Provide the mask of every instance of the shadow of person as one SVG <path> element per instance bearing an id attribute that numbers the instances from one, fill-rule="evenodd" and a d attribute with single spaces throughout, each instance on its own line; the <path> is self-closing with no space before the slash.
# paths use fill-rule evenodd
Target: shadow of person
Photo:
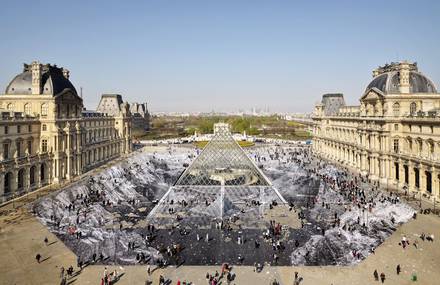
<path id="1" fill-rule="evenodd" d="M 46 257 L 46 258 L 41 260 L 40 263 L 44 263 L 42 262 L 46 261 L 52 257 L 50 256 Z"/>

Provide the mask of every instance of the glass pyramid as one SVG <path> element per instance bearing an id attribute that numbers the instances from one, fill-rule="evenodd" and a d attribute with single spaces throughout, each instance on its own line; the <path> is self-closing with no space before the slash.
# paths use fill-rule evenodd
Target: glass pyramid
<path id="1" fill-rule="evenodd" d="M 247 155 L 240 146 L 234 139 L 231 134 L 228 124 L 220 123 L 214 125 L 214 135 L 209 143 L 205 147 L 202 152 L 188 168 L 184 172 L 175 184 L 175 186 L 190 185 L 208 186 L 211 185 L 223 185 L 227 186 L 232 185 L 239 185 L 268 186 L 272 185 L 260 170 Z"/>
<path id="2" fill-rule="evenodd" d="M 234 139 L 227 124 L 219 123 L 214 125 L 214 134 L 211 140 L 200 154 L 182 174 L 177 181 L 167 192 L 148 216 L 148 220 L 163 225 L 170 225 L 176 222 L 194 225 L 208 225 L 213 221 L 223 220 L 229 218 L 239 219 L 249 227 L 257 226 L 265 208 L 271 203 L 287 203 L 284 199 L 272 185 L 268 179 L 249 157 Z"/>

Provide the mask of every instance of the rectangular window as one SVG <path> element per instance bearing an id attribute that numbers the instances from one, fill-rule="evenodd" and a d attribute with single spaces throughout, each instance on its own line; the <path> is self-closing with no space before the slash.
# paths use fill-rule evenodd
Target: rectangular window
<path id="1" fill-rule="evenodd" d="M 42 152 L 45 153 L 47 152 L 47 141 L 48 140 L 44 139 L 42 141 Z"/>
<path id="2" fill-rule="evenodd" d="M 47 103 L 43 103 L 41 106 L 41 116 L 43 116 L 44 117 L 48 115 L 48 105 Z"/>
<path id="3" fill-rule="evenodd" d="M 32 142 L 30 139 L 27 143 L 27 147 L 29 155 L 33 154 L 32 153 Z"/>
<path id="4" fill-rule="evenodd" d="M 398 131 L 398 124 L 394 124 L 394 130 L 397 131 Z"/>
<path id="5" fill-rule="evenodd" d="M 48 125 L 44 124 L 42 126 L 42 131 L 46 131 L 47 130 L 47 126 Z"/>
<path id="6" fill-rule="evenodd" d="M 21 133 L 21 126 L 19 125 L 17 125 L 17 133 Z"/>
<path id="7" fill-rule="evenodd" d="M 9 145 L 8 143 L 4 143 L 3 146 L 3 155 L 4 159 L 9 159 Z"/>
<path id="8" fill-rule="evenodd" d="M 419 169 L 415 168 L 414 167 L 415 183 L 415 187 L 418 188 L 420 187 L 420 180 L 419 173 Z"/>
<path id="9" fill-rule="evenodd" d="M 28 131 L 29 133 L 32 132 L 32 125 L 28 125 Z"/>
<path id="10" fill-rule="evenodd" d="M 393 147 L 394 153 L 398 153 L 399 151 L 399 140 L 397 139 L 396 138 L 393 142 Z"/>
<path id="11" fill-rule="evenodd" d="M 4 126 L 4 134 L 8 134 L 8 129 L 9 131 L 8 127 L 9 126 Z"/>
<path id="12" fill-rule="evenodd" d="M 409 182 L 409 170 L 407 165 L 404 166 L 405 178 L 405 183 L 408 184 Z"/>
<path id="13" fill-rule="evenodd" d="M 21 141 L 16 141 L 16 144 L 17 156 L 20 157 L 22 156 L 22 145 Z"/>

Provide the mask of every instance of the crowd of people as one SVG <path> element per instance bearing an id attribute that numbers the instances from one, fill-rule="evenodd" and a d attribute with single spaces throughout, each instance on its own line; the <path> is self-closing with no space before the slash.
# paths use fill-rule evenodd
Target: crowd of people
<path id="1" fill-rule="evenodd" d="M 323 193 L 330 191 L 338 193 L 337 200 L 327 200 L 318 195 L 306 199 L 306 205 L 297 211 L 298 206 L 293 203 L 290 204 L 290 210 L 295 210 L 303 228 L 310 216 L 310 209 L 317 208 L 330 217 L 326 226 L 320 225 L 321 234 L 325 235 L 327 229 L 337 229 L 339 233 L 361 231 L 368 233 L 369 223 L 368 216 L 374 214 L 375 209 L 385 203 L 395 204 L 403 203 L 398 195 L 394 193 L 381 191 L 377 182 L 373 182 L 369 177 L 351 173 L 348 169 L 341 168 L 337 169 L 330 164 L 313 156 L 306 148 L 284 148 L 280 147 L 267 153 L 261 152 L 254 154 L 255 162 L 264 163 L 268 161 L 276 161 L 281 164 L 287 164 L 294 163 L 300 166 L 308 176 L 318 178 L 323 183 L 320 189 Z M 65 207 L 68 213 L 75 216 L 75 223 L 68 225 L 61 223 L 62 217 L 54 213 L 49 217 L 53 227 L 60 231 L 65 231 L 73 238 L 80 240 L 88 237 L 87 232 L 80 230 L 82 223 L 88 219 L 89 208 L 93 205 L 98 203 L 105 208 L 110 208 L 116 205 L 107 197 L 105 192 L 88 188 L 87 193 L 78 193 Z M 156 234 L 159 230 L 153 222 L 147 226 L 147 234 L 140 234 L 144 241 L 143 248 L 156 246 L 158 251 L 164 257 L 158 258 L 149 253 L 138 249 L 137 241 L 127 241 L 125 245 L 127 254 L 133 254 L 137 263 L 165 267 L 172 263 L 178 265 L 184 262 L 183 252 L 184 246 L 171 240 L 168 244 L 162 242 L 159 246 L 155 243 Z M 274 220 L 270 220 L 266 228 L 261 230 L 262 240 L 254 239 L 255 250 L 261 249 L 261 242 L 265 242 L 272 247 L 272 264 L 276 266 L 285 249 L 283 230 L 283 224 Z M 214 195 L 209 193 L 191 198 L 176 200 L 171 199 L 166 201 L 168 214 L 177 217 L 173 222 L 178 224 L 179 220 L 178 212 L 183 208 L 189 208 L 203 203 L 207 208 L 216 200 Z M 224 264 L 220 272 L 206 273 L 207 285 L 230 284 L 235 277 L 228 264 Z M 210 242 L 209 233 L 203 234 L 173 225 L 167 228 L 171 235 L 177 234 L 186 237 L 190 232 L 195 236 L 196 242 Z M 214 223 L 215 229 L 227 233 L 242 230 L 235 225 L 237 217 L 233 216 Z M 87 255 L 78 257 L 77 267 L 81 270 L 84 264 L 93 264 L 106 258 L 102 252 L 88 252 Z M 106 268 L 101 279 L 101 285 L 113 284 L 119 277 L 116 271 L 108 273 Z M 65 284 L 67 278 L 74 273 L 71 265 L 66 271 L 62 267 L 61 284 Z M 430 233 L 421 233 L 420 237 L 422 241 L 434 242 L 434 235 Z M 360 260 L 366 257 L 365 252 L 353 249 L 352 254 L 354 258 Z M 265 259 L 254 263 L 255 272 L 261 272 L 265 263 Z M 348 212 L 357 213 L 357 218 L 353 220 L 345 220 L 341 217 Z M 385 275 L 382 271 L 379 275 L 376 269 L 373 274 L 375 279 L 385 283 Z M 241 245 L 248 241 L 245 236 L 238 233 L 236 243 Z M 409 240 L 404 236 L 400 244 L 404 249 L 411 244 Z M 294 284 L 298 284 L 304 279 L 295 274 Z M 135 199 L 124 201 L 134 206 L 139 202 Z M 237 259 L 238 264 L 243 264 L 243 257 L 239 252 Z M 91 177 L 89 183 L 94 184 L 103 182 Z M 177 280 L 178 284 L 191 284 L 191 282 Z M 165 284 L 165 278 L 160 276 L 159 284 Z M 38 263 L 42 260 L 41 254 L 37 254 L 36 258 Z M 418 240 L 414 239 L 411 243 L 418 248 Z M 397 275 L 401 272 L 400 263 L 396 268 Z M 294 240 L 295 248 L 299 247 L 300 241 Z M 391 224 L 395 224 L 395 217 L 390 217 Z M 118 230 L 123 230 L 122 222 Z M 277 205 L 270 204 L 271 209 Z M 106 221 L 98 221 L 103 225 Z M 374 246 L 370 252 L 374 254 Z M 46 246 L 48 241 L 44 239 Z M 251 207 L 256 205 L 245 205 Z"/>

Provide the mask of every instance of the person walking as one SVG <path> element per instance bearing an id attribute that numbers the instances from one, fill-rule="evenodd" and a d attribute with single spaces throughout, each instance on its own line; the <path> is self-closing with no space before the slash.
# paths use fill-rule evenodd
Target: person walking
<path id="1" fill-rule="evenodd" d="M 399 263 L 396 268 L 396 272 L 398 276 L 399 275 L 401 271 L 401 268 Z"/>
<path id="2" fill-rule="evenodd" d="M 48 238 L 46 237 L 45 236 L 44 241 L 45 245 L 48 246 Z"/>
<path id="3" fill-rule="evenodd" d="M 381 282 L 384 283 L 385 279 L 385 274 L 382 272 L 380 275 Z"/>
<path id="4" fill-rule="evenodd" d="M 64 271 L 65 271 L 64 267 L 61 267 L 60 278 L 63 278 L 64 276 Z"/>
<path id="5" fill-rule="evenodd" d="M 163 285 L 165 282 L 165 280 L 163 276 L 161 275 L 160 274 L 159 281 L 159 285 Z"/>
<path id="6" fill-rule="evenodd" d="M 40 263 L 41 257 L 42 256 L 38 253 L 37 252 L 36 259 L 38 263 Z"/>
<path id="7" fill-rule="evenodd" d="M 379 275 L 377 271 L 378 270 L 374 270 L 373 276 L 374 276 L 375 281 L 378 281 L 379 279 Z"/>

